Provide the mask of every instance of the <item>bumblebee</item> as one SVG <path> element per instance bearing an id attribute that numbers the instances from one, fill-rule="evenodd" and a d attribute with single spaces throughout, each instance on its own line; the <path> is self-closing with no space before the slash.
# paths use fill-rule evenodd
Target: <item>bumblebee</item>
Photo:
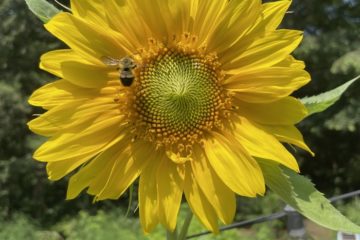
<path id="1" fill-rule="evenodd" d="M 101 58 L 102 62 L 108 66 L 115 67 L 119 70 L 120 76 L 120 80 L 123 86 L 127 87 L 131 86 L 134 80 L 134 77 L 133 70 L 136 66 L 136 65 L 133 59 L 127 56 L 120 59 L 113 58 L 111 57 L 105 56 Z"/>

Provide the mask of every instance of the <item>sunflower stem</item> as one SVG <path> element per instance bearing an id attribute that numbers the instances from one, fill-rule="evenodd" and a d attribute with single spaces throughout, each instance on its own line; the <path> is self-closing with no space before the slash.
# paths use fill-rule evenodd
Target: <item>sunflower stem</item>
<path id="1" fill-rule="evenodd" d="M 166 230 L 166 239 L 169 240 L 178 240 L 177 237 L 177 231 L 176 229 L 172 232 L 168 230 Z"/>
<path id="2" fill-rule="evenodd" d="M 185 240 L 186 238 L 186 234 L 187 236 L 188 231 L 193 215 L 192 211 L 190 209 L 187 214 L 182 227 L 177 240 Z"/>

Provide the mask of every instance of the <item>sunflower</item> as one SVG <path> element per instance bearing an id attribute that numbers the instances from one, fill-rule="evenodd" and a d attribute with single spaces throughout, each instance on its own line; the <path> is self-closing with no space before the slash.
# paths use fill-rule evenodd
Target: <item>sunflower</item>
<path id="1" fill-rule="evenodd" d="M 298 99 L 288 96 L 311 80 L 302 63 L 290 55 L 302 40 L 302 31 L 277 29 L 291 2 L 286 0 L 262 4 L 259 0 L 186 0 L 76 1 L 71 3 L 71 13 L 59 13 L 44 26 L 48 31 L 67 45 L 69 49 L 57 50 L 46 53 L 41 57 L 40 68 L 55 75 L 60 79 L 40 88 L 33 93 L 29 101 L 33 106 L 40 106 L 48 111 L 28 123 L 33 132 L 48 137 L 47 141 L 35 151 L 34 159 L 47 163 L 47 172 L 50 180 L 57 180 L 78 169 L 70 178 L 66 199 L 72 199 L 85 189 L 97 200 L 117 199 L 139 178 L 138 192 L 140 221 L 145 232 L 150 232 L 159 222 L 171 231 L 175 229 L 177 216 L 183 195 L 194 213 L 207 229 L 218 232 L 218 220 L 226 224 L 233 220 L 236 209 L 235 195 L 254 197 L 264 194 L 266 184 L 257 159 L 267 159 L 299 172 L 297 161 L 280 142 L 292 144 L 311 152 L 304 142 L 301 134 L 294 125 L 303 119 L 308 112 Z"/>

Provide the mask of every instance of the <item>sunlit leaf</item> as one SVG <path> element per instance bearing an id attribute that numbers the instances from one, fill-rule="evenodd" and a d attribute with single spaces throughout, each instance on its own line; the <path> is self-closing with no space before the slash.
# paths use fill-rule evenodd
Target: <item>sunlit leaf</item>
<path id="1" fill-rule="evenodd" d="M 301 101 L 306 107 L 308 111 L 308 116 L 313 114 L 316 113 L 324 111 L 340 99 L 341 95 L 348 89 L 350 85 L 360 78 L 360 76 L 357 77 L 349 81 L 334 89 L 320 94 L 315 96 L 307 97 L 300 99 Z"/>
<path id="2" fill-rule="evenodd" d="M 25 0 L 29 8 L 39 19 L 45 23 L 49 21 L 53 16 L 57 14 L 60 10 L 56 8 L 56 7 L 45 0 Z"/>
<path id="3" fill-rule="evenodd" d="M 287 168 L 283 167 L 272 161 L 267 160 L 257 159 L 262 169 L 267 186 L 274 192 L 279 195 L 282 199 L 284 201 L 303 215 L 316 223 L 332 230 L 350 233 L 360 233 L 360 227 L 353 223 L 343 215 L 334 207 L 331 204 L 328 199 L 325 198 L 323 194 L 316 190 L 313 183 L 308 179 Z"/>

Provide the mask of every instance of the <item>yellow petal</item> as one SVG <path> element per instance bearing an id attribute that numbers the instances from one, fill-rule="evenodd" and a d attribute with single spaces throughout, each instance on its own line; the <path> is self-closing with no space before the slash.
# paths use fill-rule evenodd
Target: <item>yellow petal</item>
<path id="1" fill-rule="evenodd" d="M 220 57 L 221 62 L 224 62 L 223 69 L 227 74 L 242 74 L 246 72 L 252 72 L 261 69 L 267 68 L 276 64 L 283 60 L 298 46 L 302 39 L 302 32 L 294 30 L 277 30 L 271 33 L 270 33 L 265 36 L 255 40 L 249 45 L 244 42 L 240 41 L 228 49 L 226 54 Z"/>
<path id="2" fill-rule="evenodd" d="M 272 31 L 276 29 L 277 29 L 285 15 L 291 3 L 291 1 L 285 0 L 281 0 L 279 1 L 278 1 L 266 3 L 262 5 L 263 9 L 262 8 L 263 17 L 260 24 L 265 26 L 265 31 Z"/>
<path id="3" fill-rule="evenodd" d="M 94 157 L 91 156 L 86 156 L 82 157 L 70 159 L 58 161 L 49 161 L 46 168 L 50 180 L 58 180 L 71 172 L 83 164 L 89 161 Z M 122 133 L 113 140 L 109 142 L 106 146 L 101 149 L 101 152 L 106 152 L 108 148 L 109 148 L 118 142 L 122 140 L 123 140 L 126 135 Z"/>
<path id="4" fill-rule="evenodd" d="M 99 200 L 97 196 L 101 193 L 108 183 L 111 176 L 112 176 L 114 169 L 117 165 L 116 161 L 119 161 L 119 158 L 128 159 L 131 157 L 129 147 L 130 143 L 130 139 L 128 138 L 127 137 L 126 141 L 121 141 L 117 147 L 116 154 L 110 154 L 114 152 L 113 151 L 107 152 L 109 151 L 105 151 L 97 156 L 103 160 L 110 163 L 102 170 L 104 171 L 98 171 L 96 175 L 92 181 L 90 181 L 88 186 L 87 193 L 91 195 L 95 195 L 94 200 L 95 201 Z M 104 154 L 106 155 L 101 155 Z"/>
<path id="5" fill-rule="evenodd" d="M 198 39 L 198 44 L 200 45 L 206 42 L 213 33 L 215 29 L 224 15 L 224 11 L 229 3 L 227 0 L 212 1 L 204 0 L 196 0 L 191 4 L 192 8 L 191 11 L 194 13 L 190 13 L 194 18 L 192 23 L 189 27 L 189 32 L 197 35 Z M 184 4 L 189 4 L 189 1 L 184 1 Z"/>
<path id="6" fill-rule="evenodd" d="M 293 56 L 289 55 L 289 56 L 284 59 L 284 60 L 280 62 L 273 66 L 280 67 L 288 67 L 292 68 L 305 69 L 305 63 L 303 61 L 295 59 Z"/>
<path id="7" fill-rule="evenodd" d="M 75 85 L 86 88 L 99 88 L 105 86 L 108 82 L 112 80 L 114 81 L 119 80 L 119 74 L 117 69 L 107 67 L 103 64 L 99 66 L 91 64 L 85 61 L 78 55 L 74 51 L 68 50 L 59 50 L 57 51 L 52 51 L 45 54 L 41 58 L 40 68 L 41 68 L 66 80 Z"/>
<path id="8" fill-rule="evenodd" d="M 284 126 L 264 125 L 260 125 L 261 128 L 270 133 L 274 135 L 279 141 L 288 143 L 293 144 L 307 151 L 312 155 L 314 156 L 315 155 L 311 150 L 306 144 L 300 131 L 294 126 Z"/>
<path id="9" fill-rule="evenodd" d="M 48 52 L 42 55 L 40 59 L 40 68 L 59 77 L 63 77 L 63 75 L 61 71 L 61 63 L 64 61 L 77 62 L 82 63 L 88 65 L 92 63 L 88 61 L 82 57 L 74 51 L 70 49 L 62 49 L 60 50 L 56 50 Z"/>
<path id="10" fill-rule="evenodd" d="M 136 179 L 140 174 L 140 169 L 135 169 L 131 167 L 135 165 L 132 159 L 128 149 L 124 149 L 120 154 L 116 156 L 116 159 L 108 176 L 105 176 L 105 181 L 101 181 L 101 185 L 96 184 L 90 186 L 88 191 L 92 194 L 95 192 L 98 192 L 95 197 L 95 201 L 99 201 L 107 199 L 118 199 L 130 186 Z M 121 173 L 124 175 L 117 175 L 117 173 Z M 102 188 L 100 191 L 100 187 Z"/>
<path id="11" fill-rule="evenodd" d="M 59 80 L 54 82 L 47 84 L 38 89 L 33 92 L 28 101 L 31 105 L 43 107 L 45 109 L 49 109 L 61 104 L 65 104 L 72 101 L 77 100 L 84 100 L 92 97 L 97 95 L 97 91 L 93 89 L 85 89 L 72 84 L 64 80 Z"/>
<path id="12" fill-rule="evenodd" d="M 136 50 L 131 46 L 133 45 L 128 42 L 124 36 L 104 26 L 100 26 L 89 24 L 78 18 L 68 13 L 59 13 L 50 20 L 45 26 L 48 31 L 61 40 L 81 56 L 91 62 L 98 65 L 103 65 L 101 58 L 105 56 L 120 58 Z"/>
<path id="13" fill-rule="evenodd" d="M 233 120 L 236 127 L 233 132 L 234 132 L 236 138 L 241 144 L 250 154 L 252 156 L 272 160 L 278 162 L 283 165 L 295 171 L 299 172 L 299 168 L 295 158 L 291 155 L 281 143 L 270 133 L 265 132 L 259 127 L 247 120 L 246 118 L 240 117 L 239 119 Z"/>
<path id="14" fill-rule="evenodd" d="M 177 164 L 171 161 L 171 160 L 164 156 L 157 172 L 158 197 L 159 203 L 159 214 L 160 222 L 168 229 L 173 232 L 176 227 L 178 213 L 180 206 L 182 197 L 184 182 L 184 164 Z"/>
<path id="15" fill-rule="evenodd" d="M 224 17 L 219 23 L 214 32 L 211 38 L 208 42 L 208 48 L 209 52 L 214 51 L 221 54 L 221 52 L 227 49 L 237 41 L 241 40 L 241 39 L 247 32 L 252 26 L 254 22 L 260 14 L 261 8 L 261 1 L 255 0 L 232 0 L 227 4 L 226 8 L 222 14 Z"/>
<path id="16" fill-rule="evenodd" d="M 61 130 L 64 127 L 60 125 L 63 123 L 68 123 L 69 119 L 68 115 L 75 109 L 85 101 L 83 100 L 79 100 L 77 101 L 72 101 L 68 103 L 61 105 L 55 107 L 50 110 L 27 123 L 30 130 L 35 133 L 44 136 L 49 137 L 53 136 Z"/>
<path id="17" fill-rule="evenodd" d="M 228 48 L 228 51 L 218 53 L 224 62 L 230 61 L 239 54 L 234 55 L 234 49 L 237 49 L 239 53 L 247 50 L 256 39 L 260 39 L 274 31 L 278 26 L 283 18 L 291 2 L 292 1 L 283 0 L 285 1 L 279 1 L 267 3 L 261 5 L 261 10 L 260 14 L 257 14 L 257 19 L 250 24 L 248 24 L 248 28 L 246 30 L 246 34 L 241 38 L 239 38 L 233 49 Z"/>
<path id="18" fill-rule="evenodd" d="M 91 65 L 86 65 L 79 62 L 73 62 L 65 61 L 60 64 L 61 68 L 62 77 L 68 81 L 76 85 L 86 88 L 97 88 L 104 87 L 108 81 L 115 80 L 115 81 L 119 79 L 118 72 L 117 70 L 113 69 L 99 67 L 95 67 Z"/>
<path id="19" fill-rule="evenodd" d="M 282 1 L 270 2 L 262 4 L 261 14 L 259 14 L 257 19 L 256 19 L 242 40 L 241 40 L 243 45 L 247 45 L 247 43 L 252 41 L 256 38 L 262 37 L 274 31 L 278 27 L 282 20 L 287 10 L 290 5 L 291 1 L 285 0 L 280 0 Z M 240 41 L 238 45 L 241 45 Z"/>
<path id="20" fill-rule="evenodd" d="M 171 12 L 169 8 L 170 0 L 155 0 L 149 1 L 136 0 L 126 2 L 129 4 L 131 9 L 133 9 L 133 13 L 137 15 L 143 17 L 142 22 L 148 26 L 144 29 L 149 29 L 154 37 L 158 40 L 167 42 L 166 41 L 171 38 L 172 34 L 176 31 L 177 23 L 172 20 Z"/>
<path id="21" fill-rule="evenodd" d="M 185 196 L 188 203 L 193 212 L 204 226 L 208 229 L 214 233 L 219 233 L 216 213 L 213 208 L 204 195 L 201 191 L 199 187 L 195 177 L 192 172 L 190 164 L 186 164 L 186 169 L 184 189 Z"/>
<path id="22" fill-rule="evenodd" d="M 212 167 L 223 182 L 233 191 L 242 196 L 254 197 L 258 194 L 263 195 L 265 191 L 265 185 L 263 176 L 260 168 L 257 163 L 237 141 L 230 136 L 225 137 L 213 131 L 213 137 L 205 142 L 205 151 L 210 163 Z"/>
<path id="23" fill-rule="evenodd" d="M 159 222 L 158 194 L 157 185 L 156 174 L 157 174 L 160 162 L 160 159 L 153 159 L 154 161 L 146 166 L 146 167 L 142 172 L 140 176 L 138 193 L 139 203 L 139 211 L 140 221 L 142 226 L 145 233 L 150 233 L 155 227 Z"/>
<path id="24" fill-rule="evenodd" d="M 268 103 L 260 103 L 262 104 L 254 103 L 249 103 L 238 100 L 235 100 L 234 102 L 238 108 L 236 112 L 242 116 L 262 124 L 275 125 L 292 125 L 300 122 L 303 118 L 307 116 L 307 110 L 304 106 L 298 99 L 291 97 L 286 97 L 277 101 Z"/>
<path id="25" fill-rule="evenodd" d="M 204 194 L 214 209 L 217 215 L 224 224 L 230 224 L 234 217 L 236 209 L 236 202 L 235 195 L 220 179 L 217 175 L 207 159 L 204 154 L 202 150 L 198 148 L 194 148 L 194 152 L 195 156 L 193 161 L 190 162 L 192 168 L 193 174 L 201 189 Z"/>
<path id="26" fill-rule="evenodd" d="M 179 36 L 184 33 L 187 32 L 192 32 L 193 25 L 194 23 L 194 19 L 198 8 L 199 2 L 199 0 L 187 1 L 189 0 L 181 0 L 179 1 L 170 1 L 169 4 L 170 11 L 172 14 L 172 21 L 178 26 L 174 29 L 173 33 Z"/>
<path id="27" fill-rule="evenodd" d="M 108 25 L 108 23 L 105 14 L 104 1 L 102 0 L 94 0 L 90 1 L 84 0 L 71 0 L 71 9 L 73 14 L 77 17 L 79 17 L 98 25 L 104 26 Z"/>
<path id="28" fill-rule="evenodd" d="M 97 197 L 101 192 L 109 181 L 109 179 L 113 170 L 117 160 L 118 160 L 118 155 L 116 156 L 109 156 L 112 157 L 106 160 L 102 157 L 105 161 L 109 162 L 109 164 L 102 170 L 104 171 L 98 171 L 97 175 L 96 176 L 89 184 L 89 186 L 86 192 L 91 195 L 95 195 L 94 200 L 95 203 L 98 199 Z M 129 157 L 127 154 L 126 150 L 127 150 L 125 146 L 124 148 L 120 148 L 117 152 L 121 152 L 121 155 L 122 153 L 124 158 L 124 152 L 126 152 L 125 154 Z M 103 153 L 107 154 L 107 150 Z"/>
<path id="29" fill-rule="evenodd" d="M 259 103 L 275 101 L 285 97 L 306 84 L 310 81 L 310 75 L 305 70 L 285 67 L 270 67 L 272 68 L 267 68 L 257 71 L 251 73 L 235 75 L 226 80 L 225 86 L 226 88 L 236 92 L 241 100 L 249 102 Z"/>
<path id="30" fill-rule="evenodd" d="M 40 161 L 49 162 L 56 161 L 82 159 L 89 159 L 99 153 L 106 145 L 117 137 L 121 133 L 124 124 L 122 116 L 116 116 L 105 120 L 104 120 L 90 126 L 82 132 L 66 132 L 51 138 L 37 149 L 34 154 L 34 158 Z M 92 136 L 98 136 L 95 138 Z"/>
<path id="31" fill-rule="evenodd" d="M 130 154 L 123 152 L 116 157 L 117 159 L 114 165 L 111 173 L 106 184 L 100 193 L 96 196 L 96 200 L 112 199 L 116 199 L 120 197 L 124 192 L 136 179 L 140 174 L 148 162 L 152 162 L 157 160 L 154 147 L 149 143 L 138 140 L 131 144 L 133 148 L 132 153 Z"/>
<path id="32" fill-rule="evenodd" d="M 110 98 L 99 98 L 94 101 L 92 100 L 88 101 L 80 99 L 76 101 L 72 101 L 65 104 L 59 105 L 51 109 L 28 123 L 29 128 L 34 132 L 40 135 L 47 136 L 53 136 L 59 132 L 67 132 L 72 131 L 69 129 L 76 129 L 77 133 L 85 129 L 91 124 L 95 124 L 101 121 L 105 118 L 109 118 L 124 115 L 119 112 L 118 105 Z"/>
<path id="33" fill-rule="evenodd" d="M 136 10 L 132 9 L 130 5 L 124 2 L 126 1 L 112 0 L 102 1 L 107 11 L 107 18 L 108 16 L 110 26 L 114 29 L 122 33 L 138 48 L 146 46 L 148 42 L 148 38 L 151 37 L 151 31 L 146 24 L 142 18 L 142 16 L 137 14 Z M 128 20 L 131 19 L 131 21 Z"/>
<path id="34" fill-rule="evenodd" d="M 89 163 L 79 170 L 77 173 L 70 177 L 67 192 L 67 199 L 72 199 L 76 198 L 81 191 L 87 187 L 93 182 L 97 180 L 99 176 L 106 175 L 104 176 L 109 176 L 114 164 L 116 160 L 116 156 L 122 152 L 123 150 L 124 141 L 120 141 L 112 147 L 100 154 L 94 159 Z M 107 177 L 102 177 L 101 180 L 107 179 Z"/>

